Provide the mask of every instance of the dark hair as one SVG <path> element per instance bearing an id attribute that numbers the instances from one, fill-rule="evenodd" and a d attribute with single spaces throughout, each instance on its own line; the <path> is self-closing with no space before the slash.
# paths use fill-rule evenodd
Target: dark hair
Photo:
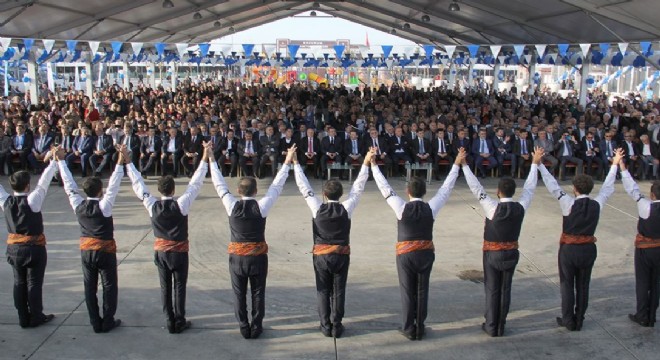
<path id="1" fill-rule="evenodd" d="M 158 190 L 162 195 L 169 196 L 173 195 L 175 190 L 175 182 L 173 176 L 169 175 L 165 175 L 167 176 L 162 176 L 158 181 Z"/>
<path id="2" fill-rule="evenodd" d="M 501 194 L 503 196 L 507 198 L 508 198 L 512 197 L 515 193 L 516 187 L 516 182 L 511 178 L 501 178 L 498 184 L 498 190 Z"/>
<path id="3" fill-rule="evenodd" d="M 26 190 L 30 183 L 31 176 L 28 171 L 21 170 L 14 173 L 9 177 L 9 182 L 12 189 L 17 192 L 22 192 Z"/>
<path id="4" fill-rule="evenodd" d="M 335 179 L 331 179 L 326 182 L 323 187 L 323 194 L 330 200 L 337 201 L 343 194 L 343 187 L 340 181 Z"/>
<path id="5" fill-rule="evenodd" d="M 581 195 L 589 195 L 593 189 L 594 183 L 592 177 L 588 175 L 581 174 L 575 176 L 572 183 L 576 191 Z"/>
<path id="6" fill-rule="evenodd" d="M 520 129 L 519 132 L 520 134 L 527 133 L 527 130 L 523 128 L 524 129 Z"/>
<path id="7" fill-rule="evenodd" d="M 239 195 L 246 196 L 250 197 L 256 195 L 257 189 L 257 183 L 255 178 L 253 177 L 242 177 L 239 182 L 238 188 L 239 194 Z"/>
<path id="8" fill-rule="evenodd" d="M 660 181 L 654 181 L 652 184 L 651 188 L 651 192 L 655 195 L 656 200 L 660 200 Z"/>
<path id="9" fill-rule="evenodd" d="M 422 198 L 426 193 L 426 184 L 424 180 L 418 177 L 413 177 L 408 184 L 408 191 L 410 195 L 414 198 Z"/>
<path id="10" fill-rule="evenodd" d="M 101 179 L 97 177 L 92 176 L 84 179 L 82 186 L 84 193 L 89 197 L 97 197 L 101 193 L 103 185 Z"/>

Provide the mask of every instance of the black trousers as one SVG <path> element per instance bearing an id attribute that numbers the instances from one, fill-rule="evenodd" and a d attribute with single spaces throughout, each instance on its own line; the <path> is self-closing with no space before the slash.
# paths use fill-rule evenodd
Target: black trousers
<path id="1" fill-rule="evenodd" d="M 14 274 L 14 285 L 13 289 L 14 305 L 18 312 L 19 320 L 21 326 L 27 326 L 32 318 L 36 318 L 43 315 L 42 289 L 46 265 L 47 265 L 47 252 L 45 246 L 17 245 L 8 245 L 6 253 L 8 263 L 12 266 Z"/>
<path id="2" fill-rule="evenodd" d="M 504 331 L 504 327 L 509 310 L 511 299 L 511 295 L 512 279 L 519 260 L 519 250 L 503 250 L 501 251 L 483 251 L 483 258 L 484 277 L 485 293 L 485 329 L 489 334 L 497 336 L 502 336 Z"/>
<path id="3" fill-rule="evenodd" d="M 178 325 L 182 325 L 186 323 L 185 314 L 186 292 L 189 264 L 189 256 L 187 252 L 168 252 L 156 251 L 154 257 L 154 262 L 158 269 L 161 291 L 161 297 L 163 309 L 167 321 L 171 322 Z"/>
<path id="4" fill-rule="evenodd" d="M 564 323 L 568 328 L 572 324 L 581 324 L 588 306 L 589 288 L 592 269 L 597 257 L 597 251 L 596 244 L 581 244 L 577 245 L 565 244 L 560 245 L 558 258 L 559 262 L 560 288 L 562 300 L 562 319 Z"/>
<path id="5" fill-rule="evenodd" d="M 256 256 L 241 256 L 229 254 L 229 267 L 234 297 L 234 307 L 236 319 L 238 320 L 240 327 L 249 327 L 250 323 L 247 316 L 247 287 L 249 281 L 251 293 L 251 300 L 252 304 L 251 308 L 252 328 L 261 328 L 265 310 L 265 291 L 268 268 L 268 258 L 267 254 Z"/>
<path id="6" fill-rule="evenodd" d="M 402 302 L 402 331 L 410 335 L 415 335 L 418 328 L 423 331 L 425 320 L 427 316 L 429 281 L 435 257 L 434 251 L 425 250 L 423 251 L 416 251 L 396 256 L 397 269 Z"/>
<path id="7" fill-rule="evenodd" d="M 116 312 L 118 295 L 118 288 L 117 265 L 116 254 L 99 251 L 81 250 L 82 267 L 84 279 L 85 300 L 92 326 L 96 327 L 103 324 L 114 324 L 114 316 Z M 101 283 L 103 290 L 103 317 L 100 316 L 97 294 L 99 275 L 101 279 Z"/>
<path id="8" fill-rule="evenodd" d="M 651 325 L 655 324 L 656 316 L 656 312 L 658 308 L 660 297 L 660 248 L 638 249 L 635 250 L 635 269 L 636 287 L 637 309 L 635 317 L 642 322 L 647 322 Z"/>
<path id="9" fill-rule="evenodd" d="M 345 292 L 350 261 L 350 256 L 341 254 L 330 254 L 328 255 L 313 255 L 313 261 L 317 293 L 317 302 L 321 328 L 325 330 L 331 330 L 331 325 L 336 325 L 341 324 L 344 315 L 345 297 Z"/>

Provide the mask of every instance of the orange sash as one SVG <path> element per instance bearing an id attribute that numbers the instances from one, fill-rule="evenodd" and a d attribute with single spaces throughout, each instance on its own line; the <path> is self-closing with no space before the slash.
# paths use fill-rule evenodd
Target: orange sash
<path id="1" fill-rule="evenodd" d="M 171 252 L 184 253 L 189 252 L 189 240 L 183 241 L 178 241 L 168 240 L 160 238 L 156 238 L 154 245 L 154 250 L 164 252 Z"/>
<path id="2" fill-rule="evenodd" d="M 484 240 L 483 245 L 483 251 L 496 251 L 517 250 L 518 248 L 518 241 L 508 242 L 492 242 Z"/>
<path id="3" fill-rule="evenodd" d="M 98 251 L 115 254 L 116 252 L 116 244 L 115 240 L 104 240 L 96 238 L 88 237 L 80 237 L 80 250 Z"/>
<path id="4" fill-rule="evenodd" d="M 10 233 L 8 234 L 7 243 L 9 245 L 24 245 L 45 246 L 46 244 L 46 239 L 44 234 L 36 235 L 26 235 Z"/>
<path id="5" fill-rule="evenodd" d="M 333 254 L 350 255 L 350 245 L 343 246 L 343 245 L 318 244 L 314 244 L 313 251 L 313 255 L 324 255 Z"/>
<path id="6" fill-rule="evenodd" d="M 428 240 L 411 240 L 409 241 L 401 241 L 396 243 L 396 254 L 399 255 L 417 251 L 429 250 L 434 251 L 434 245 L 432 241 Z"/>
<path id="7" fill-rule="evenodd" d="M 638 233 L 635 239 L 635 247 L 638 248 L 642 249 L 655 248 L 660 247 L 660 239 L 655 239 L 647 237 L 644 236 Z"/>
<path id="8" fill-rule="evenodd" d="M 584 244 L 595 243 L 597 240 L 595 236 L 583 235 L 578 235 L 562 233 L 560 239 L 560 244 L 568 244 L 575 245 Z"/>
<path id="9" fill-rule="evenodd" d="M 228 246 L 228 253 L 231 254 L 241 256 L 256 256 L 263 255 L 268 253 L 268 246 L 266 242 L 230 242 Z"/>

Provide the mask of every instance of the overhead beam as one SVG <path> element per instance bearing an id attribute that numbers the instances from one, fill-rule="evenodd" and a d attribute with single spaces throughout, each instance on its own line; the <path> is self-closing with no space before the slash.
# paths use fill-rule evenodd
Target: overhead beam
<path id="1" fill-rule="evenodd" d="M 409 33 L 421 38 L 426 42 L 426 40 L 431 41 L 443 41 L 449 43 L 454 43 L 457 45 L 462 45 L 459 41 L 446 34 L 440 34 L 445 38 L 436 39 L 432 39 L 434 36 L 431 34 L 424 33 L 413 29 L 404 29 L 400 27 L 396 29 L 398 34 L 400 32 Z M 351 15 L 354 15 L 354 17 L 349 16 L 347 20 L 356 22 L 353 17 L 361 18 L 376 23 L 383 23 L 382 19 L 375 18 L 367 13 L 362 13 L 357 10 L 347 8 L 342 6 L 338 4 L 332 4 L 332 7 L 336 9 Z M 339 16 L 337 12 L 335 15 Z M 387 30 L 384 32 L 388 32 Z"/>
<path id="2" fill-rule="evenodd" d="M 275 7 L 268 7 L 256 14 L 246 15 L 236 20 L 226 19 L 228 20 L 227 24 L 222 26 L 219 30 L 228 29 L 231 25 L 235 28 L 246 22 L 254 20 L 270 15 L 274 15 L 278 13 L 286 11 L 286 16 L 284 18 L 297 13 L 303 12 L 303 10 L 290 10 L 291 8 L 303 3 L 303 1 L 297 1 L 295 2 L 287 2 L 282 5 Z M 192 41 L 190 40 L 210 33 L 209 29 L 204 29 L 194 33 L 186 34 L 175 34 L 172 40 L 173 42 L 180 41 Z"/>
<path id="3" fill-rule="evenodd" d="M 127 2 L 120 5 L 116 5 L 94 13 L 87 16 L 83 16 L 49 28 L 46 30 L 31 35 L 32 38 L 48 38 L 65 31 L 71 29 L 114 16 L 154 2 L 157 0 L 132 0 L 134 1 Z"/>
<path id="4" fill-rule="evenodd" d="M 244 27 L 238 26 L 237 29 L 235 25 L 235 31 L 234 33 L 247 30 L 251 28 L 257 27 L 266 24 L 286 18 L 301 12 L 294 12 L 280 15 L 273 18 L 269 18 Z M 200 42 L 208 42 L 214 39 L 223 37 L 232 34 L 226 29 L 221 29 L 222 34 L 219 34 L 211 36 L 210 34 L 202 38 Z"/>
<path id="5" fill-rule="evenodd" d="M 375 12 L 397 19 L 401 20 L 419 27 L 429 29 L 433 31 L 446 34 L 451 37 L 461 39 L 469 43 L 481 43 L 483 40 L 479 38 L 461 34 L 450 29 L 444 28 L 423 22 L 420 20 L 402 15 L 396 12 L 365 2 L 353 0 L 347 0 L 346 2 L 371 11 Z"/>
<path id="6" fill-rule="evenodd" d="M 33 5 L 37 1 L 33 0 L 17 0 L 13 1 L 5 1 L 1 4 L 0 5 L 0 12 L 8 11 L 9 10 L 20 7 L 28 5 Z"/>
<path id="7" fill-rule="evenodd" d="M 263 2 L 253 3 L 236 8 L 227 12 L 223 12 L 221 16 L 213 17 L 211 16 L 205 17 L 200 21 L 196 19 L 193 25 L 189 24 L 182 25 L 178 27 L 165 29 L 160 32 L 171 33 L 175 34 L 181 31 L 187 30 L 193 27 L 197 27 L 218 21 L 222 21 L 224 19 L 263 7 L 279 2 L 279 0 L 263 0 Z M 151 35 L 140 39 L 143 42 L 150 42 L 164 36 L 162 35 Z"/>
<path id="8" fill-rule="evenodd" d="M 390 29 L 385 27 L 381 27 L 360 19 L 356 19 L 349 16 L 344 15 L 340 12 L 336 12 L 335 16 L 342 19 L 358 24 L 383 32 L 388 33 Z M 427 38 L 421 36 L 406 34 L 400 34 L 397 29 L 397 34 L 393 35 L 410 41 L 419 44 L 426 42 Z M 377 22 L 380 26 L 383 22 Z"/>
<path id="9" fill-rule="evenodd" d="M 168 12 L 161 16 L 154 18 L 148 20 L 135 25 L 136 26 L 128 26 L 121 28 L 121 29 L 97 36 L 97 40 L 104 41 L 116 39 L 122 35 L 153 26 L 167 21 L 173 19 L 205 9 L 214 6 L 230 1 L 228 0 L 208 0 L 196 6 L 189 6 L 179 10 Z"/>
<path id="10" fill-rule="evenodd" d="M 641 19 L 630 16 L 622 12 L 617 12 L 609 8 L 601 6 L 596 6 L 584 0 L 559 0 L 563 3 L 567 4 L 594 14 L 596 14 L 617 22 L 621 23 L 629 27 L 646 32 L 656 37 L 660 37 L 660 28 L 652 24 L 642 21 Z"/>
<path id="11" fill-rule="evenodd" d="M 574 34 L 563 33 L 555 28 L 536 23 L 527 22 L 524 18 L 515 15 L 509 12 L 498 9 L 485 5 L 482 3 L 477 3 L 472 0 L 462 0 L 460 4 L 479 10 L 504 19 L 508 20 L 521 26 L 527 27 L 547 34 L 567 42 L 575 42 L 576 40 Z"/>
<path id="12" fill-rule="evenodd" d="M 505 33 L 494 28 L 488 28 L 476 23 L 459 18 L 459 17 L 444 13 L 431 9 L 416 5 L 408 0 L 388 0 L 391 2 L 408 8 L 417 11 L 466 27 L 471 29 L 479 33 L 479 32 L 493 36 L 500 40 L 513 43 L 518 42 L 526 42 L 524 39 Z"/>

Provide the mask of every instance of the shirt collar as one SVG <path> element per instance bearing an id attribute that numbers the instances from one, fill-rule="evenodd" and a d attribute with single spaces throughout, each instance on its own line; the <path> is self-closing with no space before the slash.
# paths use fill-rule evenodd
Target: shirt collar
<path id="1" fill-rule="evenodd" d="M 163 196 L 162 195 L 161 200 L 171 200 L 174 198 L 170 196 Z"/>
<path id="2" fill-rule="evenodd" d="M 589 198 L 589 195 L 584 195 L 584 194 L 582 195 L 578 195 L 576 198 L 576 199 Z"/>
<path id="3" fill-rule="evenodd" d="M 245 200 L 257 200 L 253 197 L 250 197 L 244 196 L 240 199 Z"/>
<path id="4" fill-rule="evenodd" d="M 87 200 L 99 201 L 100 199 L 96 197 L 88 197 Z"/>
<path id="5" fill-rule="evenodd" d="M 26 192 L 14 192 L 14 196 L 26 196 L 29 194 Z"/>
<path id="6" fill-rule="evenodd" d="M 337 200 L 327 200 L 327 203 L 339 203 L 339 201 Z"/>
<path id="7" fill-rule="evenodd" d="M 507 202 L 513 202 L 513 199 L 511 198 L 500 198 L 500 202 L 504 203 Z"/>
<path id="8" fill-rule="evenodd" d="M 421 198 L 412 198 L 410 199 L 411 203 L 413 201 L 423 201 L 423 199 Z"/>

